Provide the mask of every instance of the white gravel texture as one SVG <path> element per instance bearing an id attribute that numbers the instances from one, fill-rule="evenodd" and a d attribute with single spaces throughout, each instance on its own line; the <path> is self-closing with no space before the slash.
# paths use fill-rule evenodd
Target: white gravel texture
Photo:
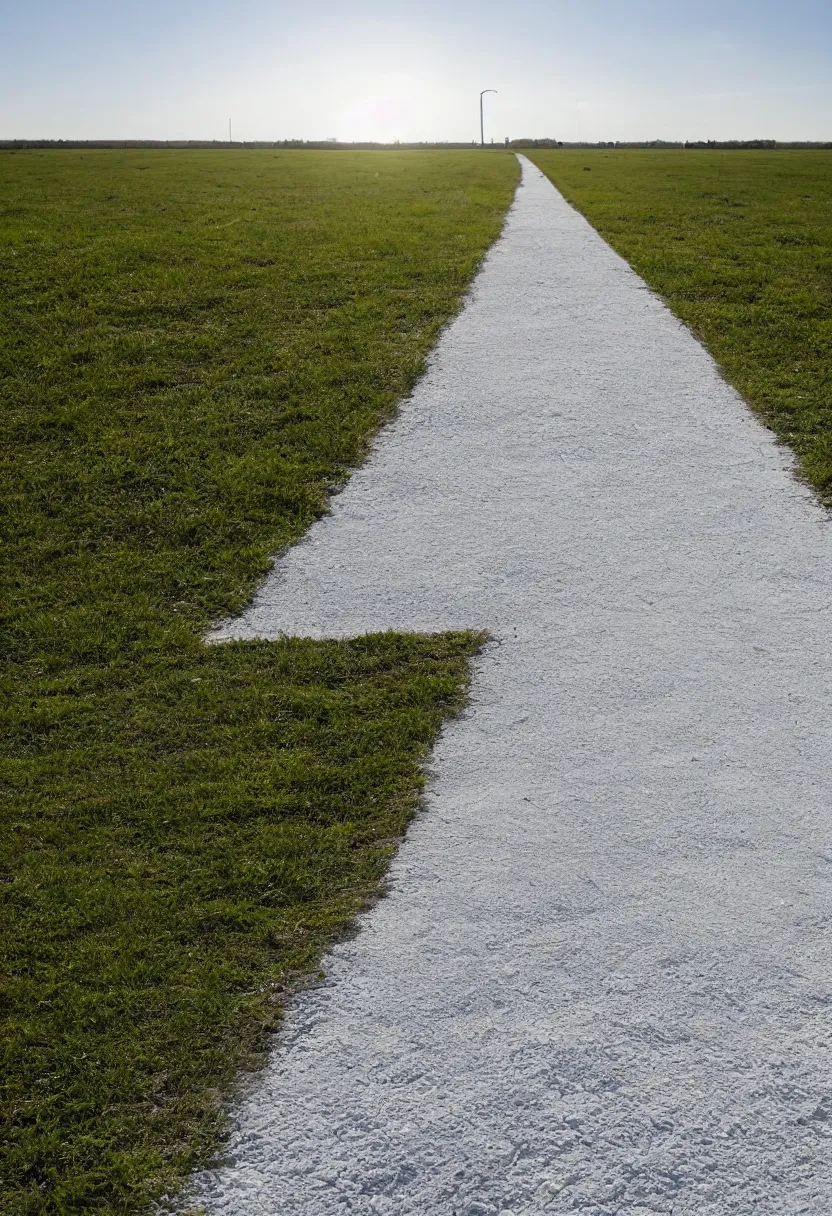
<path id="1" fill-rule="evenodd" d="M 281 559 L 250 611 L 221 636 L 349 636 L 371 631 L 486 627 L 495 636 L 477 663 L 471 710 L 445 730 L 434 754 L 427 802 L 392 868 L 393 893 L 365 918 L 361 932 L 329 957 L 327 983 L 295 1001 L 271 1063 L 240 1103 L 227 1163 L 196 1178 L 194 1194 L 212 1214 L 487 1216 L 576 1212 L 600 1216 L 785 1216 L 832 1212 L 832 665 L 829 652 L 832 563 L 828 517 L 794 478 L 788 457 L 719 375 L 709 355 L 532 164 L 523 160 L 523 178 L 503 235 L 488 256 L 464 310 L 445 332 L 422 382 L 310 537 Z"/>

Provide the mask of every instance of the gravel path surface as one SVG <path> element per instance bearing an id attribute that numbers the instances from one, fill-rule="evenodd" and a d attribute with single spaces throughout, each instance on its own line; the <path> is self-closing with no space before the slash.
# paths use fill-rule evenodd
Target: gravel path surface
<path id="1" fill-rule="evenodd" d="M 352 635 L 370 631 L 488 627 L 495 638 L 478 662 L 471 710 L 446 730 L 434 754 L 430 797 L 393 867 L 393 894 L 370 912 L 358 937 L 333 952 L 325 985 L 296 1001 L 278 1051 L 240 1107 L 228 1164 L 197 1179 L 197 1194 L 210 1213 L 322 1216 L 348 1212 L 423 1216 L 549 1213 L 783 1216 L 832 1212 L 832 664 L 829 653 L 832 571 L 828 518 L 792 476 L 788 458 L 719 376 L 707 353 L 528 161 L 504 234 L 489 254 L 466 309 L 444 334 L 425 379 L 321 524 L 280 563 L 248 614 L 224 636 Z"/>

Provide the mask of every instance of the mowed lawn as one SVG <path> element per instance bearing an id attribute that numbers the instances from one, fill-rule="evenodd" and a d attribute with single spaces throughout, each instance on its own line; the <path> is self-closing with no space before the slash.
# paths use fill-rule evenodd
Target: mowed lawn
<path id="1" fill-rule="evenodd" d="M 424 359 L 502 223 L 519 171 L 508 154 L 34 150 L 0 155 L 0 273 L 2 277 L 2 642 L 4 650 L 2 787 L 3 1157 L 0 1210 L 20 1216 L 144 1211 L 214 1149 L 221 1131 L 223 1096 L 239 1068 L 253 1066 L 279 1020 L 281 995 L 318 966 L 322 951 L 381 887 L 387 862 L 417 802 L 422 761 L 446 715 L 461 705 L 475 635 L 202 645 L 206 626 L 242 608 L 268 567 L 269 554 L 300 538 L 420 373 Z"/>
<path id="2" fill-rule="evenodd" d="M 832 502 L 832 151 L 638 151 L 613 149 L 586 151 L 532 151 L 528 154 L 564 194 L 706 344 L 727 377 L 770 426 L 797 453 L 803 476 L 828 502 Z"/>

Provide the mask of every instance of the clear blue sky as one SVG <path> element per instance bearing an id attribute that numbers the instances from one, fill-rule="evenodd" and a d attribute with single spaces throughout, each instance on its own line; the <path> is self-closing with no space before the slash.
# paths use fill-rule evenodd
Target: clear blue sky
<path id="1" fill-rule="evenodd" d="M 230 116 L 235 139 L 303 138 L 469 140 L 478 136 L 477 93 L 484 87 L 500 90 L 487 99 L 487 137 L 551 136 L 562 139 L 832 138 L 832 0 L 689 0 L 515 0 L 511 3 L 464 0 L 317 0 L 289 5 L 273 0 L 152 0 L 130 5 L 114 0 L 31 0 L 6 11 L 0 48 L 0 138 L 226 138 Z"/>

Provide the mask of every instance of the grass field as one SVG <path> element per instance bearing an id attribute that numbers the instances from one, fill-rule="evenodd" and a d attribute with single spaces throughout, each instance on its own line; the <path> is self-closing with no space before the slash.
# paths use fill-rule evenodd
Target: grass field
<path id="1" fill-rule="evenodd" d="M 4 1163 L 0 1210 L 20 1216 L 142 1212 L 217 1144 L 224 1092 L 238 1069 L 252 1063 L 279 1018 L 280 993 L 318 964 L 322 950 L 381 886 L 387 860 L 416 803 L 422 760 L 445 716 L 460 704 L 477 636 L 379 637 L 344 643 L 280 642 L 204 647 L 204 627 L 243 606 L 274 551 L 300 537 L 420 372 L 425 356 L 500 227 L 518 173 L 514 156 L 469 153 L 70 152 L 3 153 L 0 163 L 0 272 L 2 276 L 2 643 L 4 648 L 2 890 Z"/>
<path id="2" fill-rule="evenodd" d="M 764 421 L 797 452 L 804 477 L 828 502 L 832 502 L 832 153 L 827 151 L 730 152 L 710 151 L 532 151 L 528 154 L 564 194 L 703 340 L 731 382 L 760 413 Z"/>

